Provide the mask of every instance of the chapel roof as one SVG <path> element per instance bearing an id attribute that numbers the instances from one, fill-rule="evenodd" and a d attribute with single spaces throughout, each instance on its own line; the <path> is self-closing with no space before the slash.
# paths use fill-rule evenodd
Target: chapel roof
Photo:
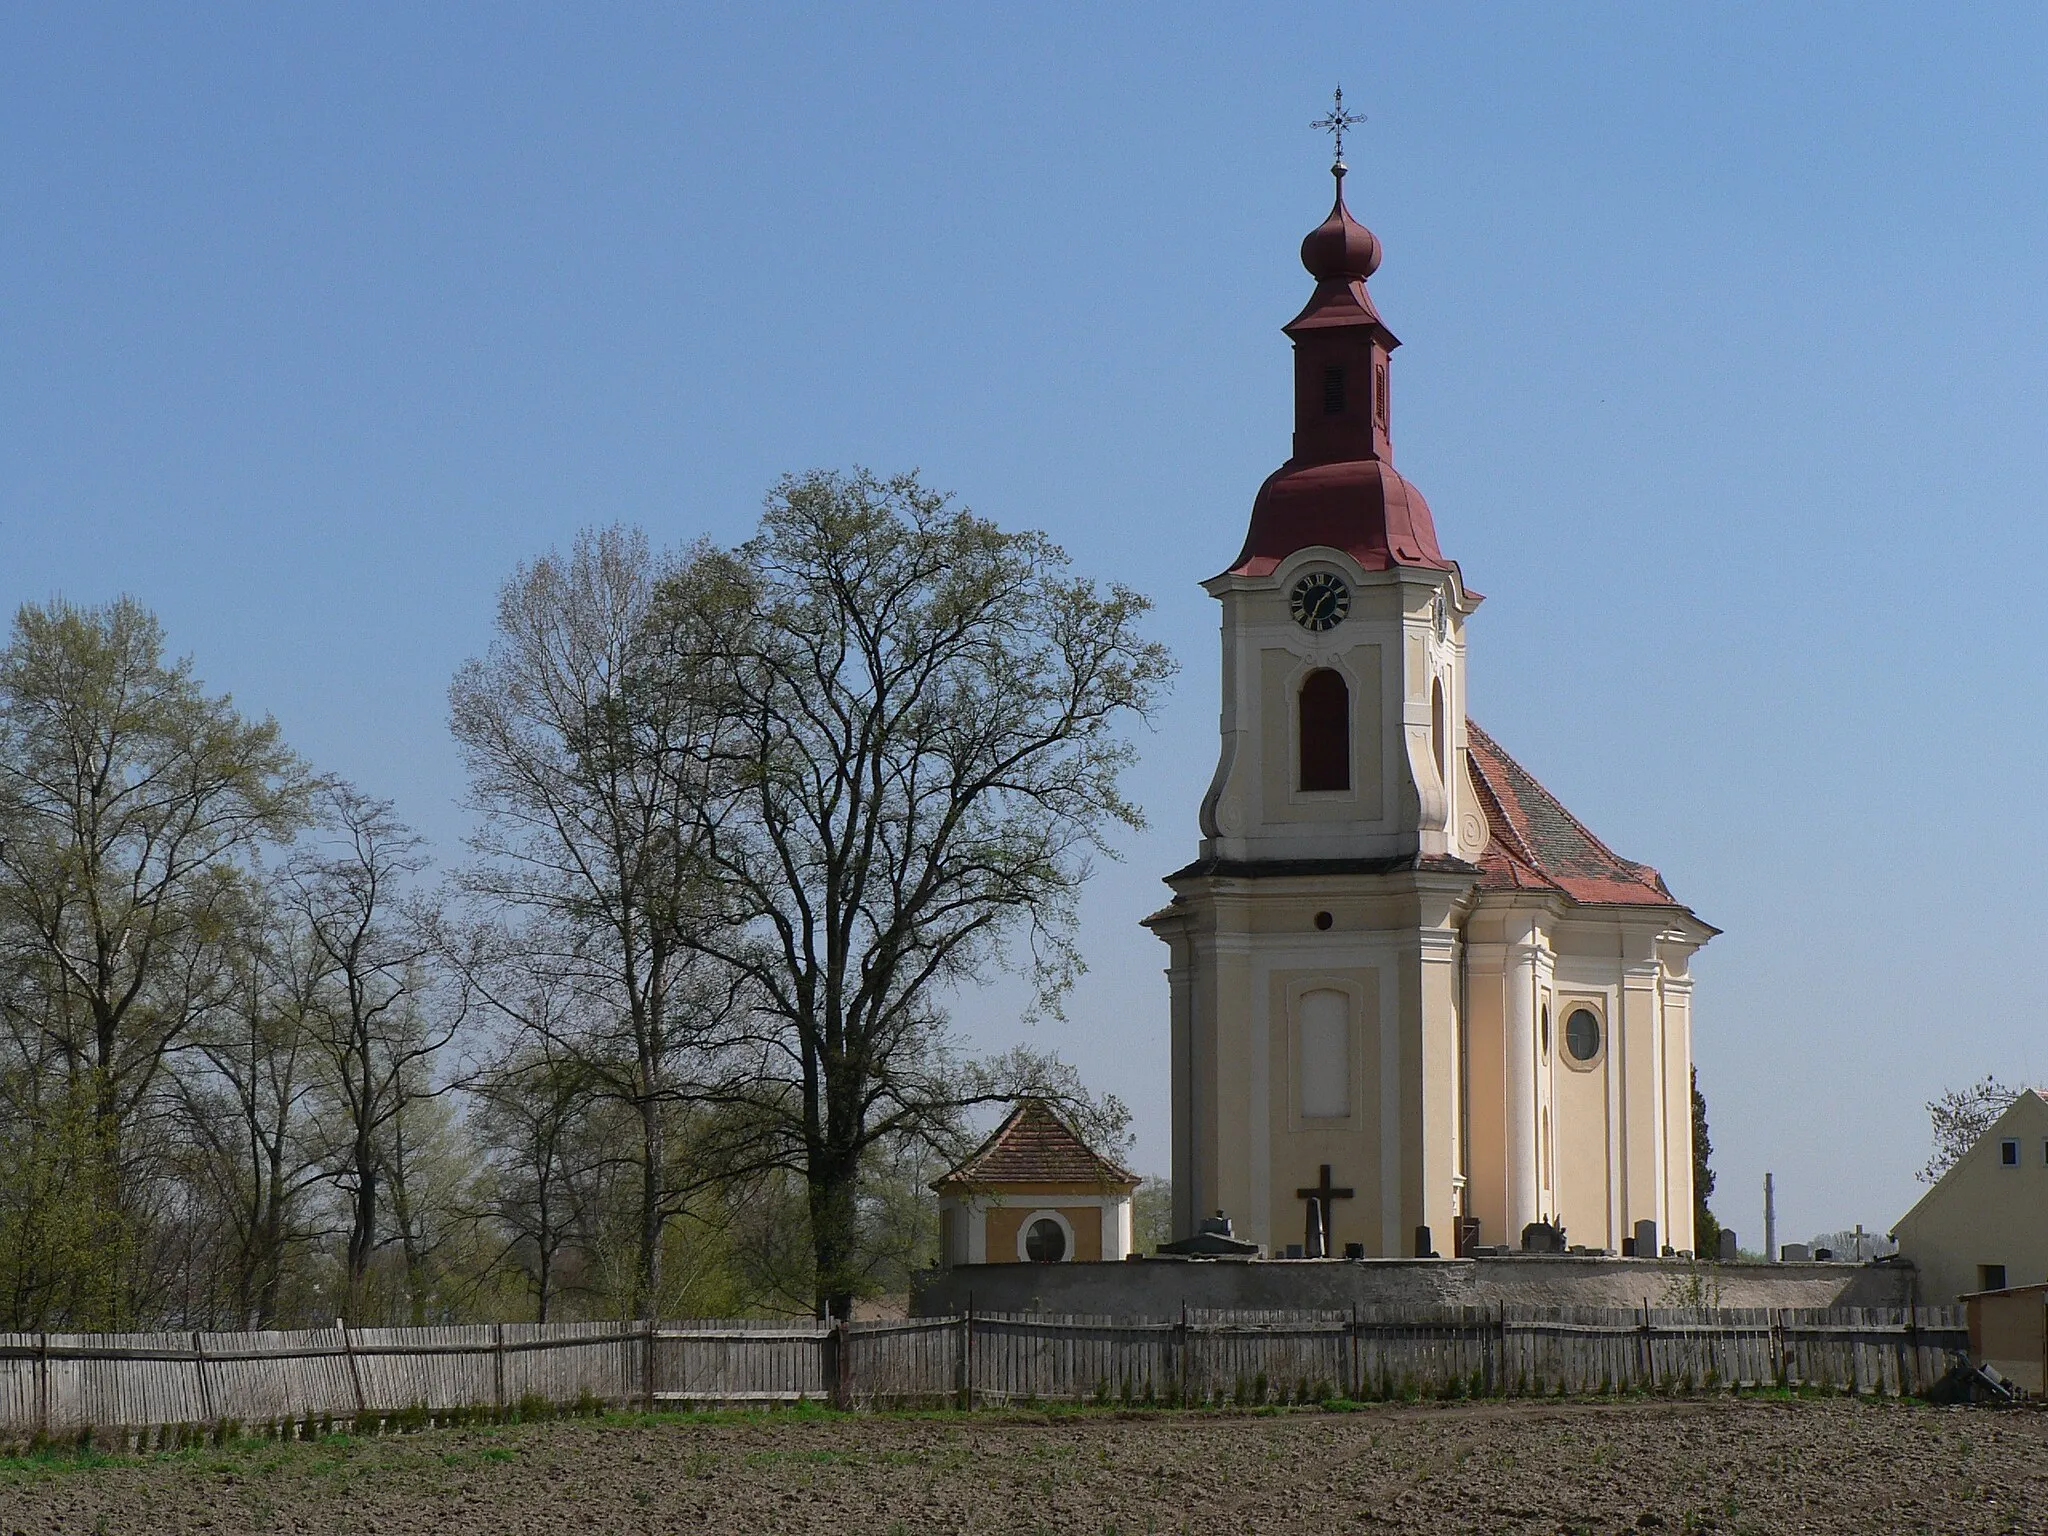
<path id="1" fill-rule="evenodd" d="M 1467 735 L 1472 775 L 1492 832 L 1480 863 L 1482 890 L 1555 891 L 1579 903 L 1682 908 L 1654 868 L 1616 855 L 1468 716 Z"/>
<path id="2" fill-rule="evenodd" d="M 1081 1183 L 1134 1189 L 1140 1180 L 1115 1162 L 1096 1153 L 1043 1099 L 1029 1098 L 1022 1100 L 1002 1124 L 973 1153 L 931 1185 L 936 1190 L 958 1185 L 987 1186 L 1014 1183 Z"/>

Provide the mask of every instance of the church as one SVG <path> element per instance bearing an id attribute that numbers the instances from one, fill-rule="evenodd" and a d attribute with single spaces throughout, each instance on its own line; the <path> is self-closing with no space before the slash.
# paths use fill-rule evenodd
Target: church
<path id="1" fill-rule="evenodd" d="M 1480 598 L 1441 547 L 1428 503 L 1393 466 L 1392 354 L 1399 345 L 1367 291 L 1382 245 L 1346 208 L 1340 136 L 1333 210 L 1300 246 L 1315 290 L 1285 330 L 1295 357 L 1293 454 L 1257 491 L 1243 548 L 1205 589 L 1221 603 L 1221 747 L 1214 779 L 1201 804 L 1199 857 L 1167 878 L 1172 903 L 1143 921 L 1170 949 L 1173 1227 L 1179 1239 L 1226 1211 L 1240 1240 L 1309 1257 L 1466 1255 L 1483 1246 L 1519 1246 L 1532 1223 L 1562 1228 L 1573 1248 L 1627 1252 L 1638 1234 L 1681 1252 L 1693 1246 L 1690 956 L 1718 932 L 1674 898 L 1655 869 L 1615 854 L 1466 714 L 1468 638 L 1483 642 Z"/>

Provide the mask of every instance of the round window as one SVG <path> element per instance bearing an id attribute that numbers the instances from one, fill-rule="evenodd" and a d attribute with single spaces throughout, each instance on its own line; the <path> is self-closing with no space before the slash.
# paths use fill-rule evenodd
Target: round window
<path id="1" fill-rule="evenodd" d="M 1598 1017 L 1591 1009 L 1580 1008 L 1572 1012 L 1567 1020 L 1565 1031 L 1567 1048 L 1574 1059 L 1583 1062 L 1591 1061 L 1598 1055 L 1601 1045 L 1601 1025 Z"/>
<path id="2" fill-rule="evenodd" d="M 1032 1262 L 1061 1262 L 1066 1256 L 1066 1235 L 1060 1223 L 1050 1218 L 1042 1218 L 1032 1223 L 1026 1235 L 1026 1252 Z"/>

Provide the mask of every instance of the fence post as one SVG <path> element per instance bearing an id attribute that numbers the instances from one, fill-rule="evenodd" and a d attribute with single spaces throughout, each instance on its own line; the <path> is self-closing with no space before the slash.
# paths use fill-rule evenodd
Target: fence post
<path id="1" fill-rule="evenodd" d="M 505 1362 L 504 1323 L 494 1323 L 493 1348 L 494 1406 L 501 1414 L 505 1404 L 505 1387 L 504 1374 Z"/>
<path id="2" fill-rule="evenodd" d="M 39 1332 L 35 1373 L 37 1397 L 37 1432 L 39 1437 L 47 1441 L 49 1428 L 49 1379 L 48 1332 Z"/>
<path id="3" fill-rule="evenodd" d="M 1657 1386 L 1654 1365 L 1654 1352 L 1651 1335 L 1652 1328 L 1647 1297 L 1642 1301 L 1640 1334 L 1641 1344 L 1640 1353 L 1642 1362 L 1643 1390 L 1654 1392 Z"/>
<path id="4" fill-rule="evenodd" d="M 642 1366 L 642 1411 L 650 1414 L 654 1411 L 656 1403 L 656 1364 L 657 1326 L 656 1319 L 651 1314 L 645 1321 Z"/>
<path id="5" fill-rule="evenodd" d="M 349 1328 L 344 1318 L 337 1318 L 337 1326 L 340 1331 L 349 1368 L 356 1404 L 358 1421 L 366 1414 L 366 1401 L 358 1359 L 354 1350 Z M 355 1426 L 360 1430 L 360 1422 Z"/>
<path id="6" fill-rule="evenodd" d="M 851 1407 L 852 1394 L 851 1363 L 849 1344 L 849 1322 L 844 1319 L 833 1319 L 826 1337 L 826 1363 L 832 1406 L 843 1411 Z"/>
<path id="7" fill-rule="evenodd" d="M 961 1332 L 957 1384 L 957 1402 L 962 1411 L 970 1411 L 974 1408 L 972 1359 L 973 1337 L 973 1309 L 971 1295 L 961 1320 Z"/>
<path id="8" fill-rule="evenodd" d="M 210 1385 L 207 1375 L 202 1333 L 195 1329 L 192 1334 L 192 1342 L 195 1360 L 195 1372 L 203 1421 L 212 1424 L 216 1418 L 216 1412 Z"/>
<path id="9" fill-rule="evenodd" d="M 1187 1304 L 1183 1298 L 1179 1321 L 1175 1336 L 1175 1372 L 1180 1403 L 1186 1405 L 1191 1399 L 1191 1385 L 1189 1381 L 1190 1346 Z"/>
<path id="10" fill-rule="evenodd" d="M 1361 1345 L 1359 1311 L 1358 1304 L 1354 1301 L 1350 1308 L 1349 1347 L 1350 1382 L 1347 1387 L 1347 1395 L 1354 1401 L 1362 1401 L 1364 1397 L 1361 1372 Z"/>
<path id="11" fill-rule="evenodd" d="M 1769 1338 L 1774 1386 L 1783 1386 L 1787 1383 L 1782 1326 L 1782 1309 L 1774 1307 L 1770 1311 Z"/>

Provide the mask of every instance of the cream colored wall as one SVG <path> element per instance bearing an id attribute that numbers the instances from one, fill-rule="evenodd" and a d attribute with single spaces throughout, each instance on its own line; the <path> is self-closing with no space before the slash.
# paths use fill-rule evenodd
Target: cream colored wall
<path id="1" fill-rule="evenodd" d="M 941 1261 L 949 1265 L 1018 1262 L 1017 1238 L 1026 1220 L 1041 1211 L 1053 1211 L 1066 1220 L 1074 1236 L 1070 1262 L 1121 1261 L 1132 1251 L 1132 1198 L 1129 1193 L 1076 1184 L 1015 1185 L 943 1194 L 940 1199 Z"/>
<path id="2" fill-rule="evenodd" d="M 1270 824 L 1376 821 L 1383 820 L 1381 678 L 1380 646 L 1368 644 L 1311 659 L 1296 649 L 1272 645 L 1261 651 L 1261 687 L 1266 706 L 1261 709 L 1261 820 Z M 1349 692 L 1352 783 L 1350 790 L 1306 792 L 1297 789 L 1299 758 L 1299 691 L 1308 674 L 1319 666 L 1328 666 L 1344 677 Z"/>
<path id="3" fill-rule="evenodd" d="M 1294 1192 L 1316 1184 L 1322 1162 L 1355 1197 L 1333 1202 L 1333 1242 L 1362 1242 L 1373 1256 L 1409 1255 L 1417 1225 L 1428 1225 L 1437 1251 L 1450 1252 L 1459 1164 L 1455 904 L 1465 893 L 1466 881 L 1407 872 L 1398 876 L 1338 876 L 1244 880 L 1204 877 L 1184 882 L 1185 903 L 1154 923 L 1172 945 L 1176 1063 L 1175 1138 L 1176 1224 L 1191 1230 L 1194 1216 L 1224 1208 L 1241 1236 L 1277 1250 L 1304 1240 L 1306 1205 Z M 1301 999 L 1316 989 L 1342 991 L 1348 1007 L 1350 1110 L 1342 1117 L 1318 1120 L 1302 1114 L 1299 1079 Z M 1318 911 L 1331 913 L 1330 930 L 1314 927 Z"/>
<path id="4" fill-rule="evenodd" d="M 1565 1223 L 1569 1243 L 1618 1250 L 1639 1218 L 1658 1221 L 1660 1242 L 1682 1250 L 1692 1248 L 1689 979 L 1683 967 L 1703 935 L 1666 927 L 1669 916 L 1652 910 L 1576 908 L 1558 899 L 1502 893 L 1482 896 L 1465 924 L 1472 1140 L 1470 1210 L 1482 1220 L 1482 1242 L 1517 1244 L 1525 1221 L 1552 1215 Z M 1565 1024 L 1578 1006 L 1589 1007 L 1602 1022 L 1601 1048 L 1591 1064 L 1574 1063 L 1565 1044 Z M 1510 1139 L 1525 1133 L 1535 1170 L 1528 1214 L 1510 1193 L 1515 1164 Z M 1534 1063 L 1526 1080 L 1517 1076 L 1510 997 L 1520 989 L 1529 992 L 1522 1062 Z M 1544 1007 L 1550 1008 L 1550 1045 L 1542 1045 Z M 1515 1115 L 1516 1094 L 1526 1094 L 1527 1116 Z"/>
<path id="5" fill-rule="evenodd" d="M 1206 585 L 1223 605 L 1221 747 L 1218 766 L 1201 808 L 1205 858 L 1371 857 L 1407 851 L 1446 852 L 1469 821 L 1473 840 L 1464 855 L 1475 858 L 1484 846 L 1484 819 L 1463 815 L 1477 805 L 1463 770 L 1440 782 L 1430 752 L 1432 683 L 1443 680 L 1451 760 L 1461 763 L 1464 740 L 1463 623 L 1476 600 L 1466 595 L 1454 573 L 1406 568 L 1367 573 L 1337 549 L 1298 551 L 1267 577 L 1219 576 Z M 1296 790 L 1296 691 L 1307 670 L 1328 665 L 1345 674 L 1352 693 L 1353 792 L 1304 795 Z M 1312 635 L 1293 622 L 1288 607 L 1290 589 L 1301 574 L 1312 569 L 1335 569 L 1353 591 L 1347 618 L 1330 631 Z M 1450 615 L 1448 635 L 1437 637 L 1433 618 L 1440 594 Z"/>
<path id="6" fill-rule="evenodd" d="M 1902 1253 L 1919 1272 L 1922 1299 L 1928 1305 L 1951 1305 L 1957 1296 L 1980 1289 L 1979 1265 L 2004 1264 L 2008 1286 L 2048 1282 L 2048 1102 L 2032 1091 L 2022 1095 L 1963 1158 L 1897 1223 L 1894 1232 Z M 1999 1165 L 1999 1143 L 2008 1138 L 2019 1141 L 2020 1164 L 2012 1169 Z"/>

